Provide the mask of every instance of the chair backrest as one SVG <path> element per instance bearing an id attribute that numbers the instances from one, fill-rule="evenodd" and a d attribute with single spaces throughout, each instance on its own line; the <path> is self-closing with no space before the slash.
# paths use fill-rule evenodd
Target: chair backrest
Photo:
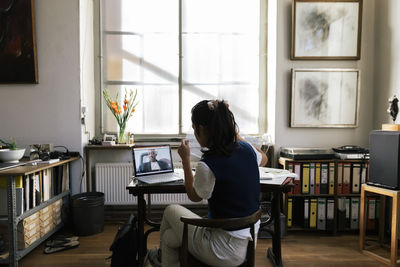
<path id="1" fill-rule="evenodd" d="M 187 248 L 188 246 L 188 224 L 197 226 L 213 228 L 221 228 L 230 231 L 250 227 L 250 231 L 252 238 L 248 244 L 246 258 L 245 262 L 241 266 L 254 266 L 255 242 L 255 231 L 254 226 L 256 222 L 260 219 L 261 215 L 261 207 L 259 210 L 252 214 L 246 217 L 236 218 L 213 219 L 203 218 L 195 218 L 181 217 L 181 221 L 184 223 L 184 228 L 183 232 L 181 249 L 180 254 L 180 262 L 182 267 L 189 266 L 206 266 L 205 264 L 201 265 L 199 262 L 193 263 L 194 257 L 190 255 Z"/>

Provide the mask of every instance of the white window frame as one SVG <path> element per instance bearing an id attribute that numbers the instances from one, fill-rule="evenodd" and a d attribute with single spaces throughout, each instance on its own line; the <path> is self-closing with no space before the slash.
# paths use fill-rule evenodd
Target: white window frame
<path id="1" fill-rule="evenodd" d="M 103 71 L 103 49 L 102 6 L 102 0 L 94 1 L 94 33 L 96 42 L 94 50 L 95 56 L 95 66 L 98 66 L 97 71 L 95 68 L 95 85 L 97 89 L 95 93 L 96 101 L 95 108 L 96 136 L 101 136 L 105 134 L 117 134 L 117 132 L 104 131 L 103 112 L 103 101 L 102 90 L 105 85 Z M 260 17 L 259 70 L 259 96 L 258 133 L 251 135 L 256 135 L 260 136 L 266 133 L 268 128 L 267 119 L 267 105 L 268 101 L 267 96 L 267 27 L 269 26 L 267 22 L 268 4 L 268 0 L 260 0 Z M 178 78 L 179 94 L 179 133 L 175 134 L 135 134 L 135 141 L 155 141 L 160 140 L 177 141 L 187 136 L 182 130 L 183 126 L 182 119 L 182 58 L 182 21 L 180 15 L 179 22 L 179 74 Z M 112 82 L 109 84 L 133 85 L 138 84 L 133 82 L 123 82 Z M 181 14 L 182 0 L 179 0 L 179 14 Z M 117 32 L 110 32 L 110 34 L 117 34 Z"/>

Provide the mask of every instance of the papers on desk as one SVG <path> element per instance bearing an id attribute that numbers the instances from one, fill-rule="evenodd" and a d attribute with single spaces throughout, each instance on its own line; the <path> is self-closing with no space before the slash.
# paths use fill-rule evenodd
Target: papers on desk
<path id="1" fill-rule="evenodd" d="M 265 184 L 272 184 L 281 185 L 285 183 L 288 178 L 291 179 L 296 178 L 299 176 L 298 175 L 287 170 L 263 167 L 259 167 L 260 179 L 260 183 Z"/>

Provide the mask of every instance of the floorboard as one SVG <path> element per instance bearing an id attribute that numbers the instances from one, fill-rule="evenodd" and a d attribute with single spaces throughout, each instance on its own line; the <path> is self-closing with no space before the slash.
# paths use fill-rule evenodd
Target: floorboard
<path id="1" fill-rule="evenodd" d="M 282 240 L 283 266 L 321 266 L 325 267 L 334 266 L 349 266 L 353 267 L 360 266 L 366 267 L 385 266 L 377 261 L 361 253 L 358 249 L 359 240 L 358 235 L 352 234 L 345 234 L 334 236 L 321 236 L 316 233 L 309 233 L 291 232 Z M 121 223 L 114 222 L 105 224 L 104 232 L 86 237 L 80 237 L 80 246 L 76 248 L 52 254 L 43 254 L 44 244 L 41 245 L 21 260 L 19 266 L 24 267 L 30 267 L 39 266 L 43 267 L 58 266 L 71 266 L 94 267 L 109 266 L 110 261 L 105 259 L 110 255 L 109 247 Z M 259 239 L 256 251 L 256 266 L 272 266 L 266 256 L 266 249 L 271 246 L 271 239 Z M 149 248 L 153 248 L 158 246 L 159 234 L 156 232 L 149 235 Z"/>

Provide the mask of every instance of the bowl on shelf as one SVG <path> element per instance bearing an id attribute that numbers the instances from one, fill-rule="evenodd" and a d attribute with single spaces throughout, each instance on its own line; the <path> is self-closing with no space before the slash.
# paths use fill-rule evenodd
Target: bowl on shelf
<path id="1" fill-rule="evenodd" d="M 24 156 L 25 150 L 26 149 L 18 149 L 14 150 L 6 149 L 0 149 L 0 162 L 12 163 L 16 163 Z"/>

